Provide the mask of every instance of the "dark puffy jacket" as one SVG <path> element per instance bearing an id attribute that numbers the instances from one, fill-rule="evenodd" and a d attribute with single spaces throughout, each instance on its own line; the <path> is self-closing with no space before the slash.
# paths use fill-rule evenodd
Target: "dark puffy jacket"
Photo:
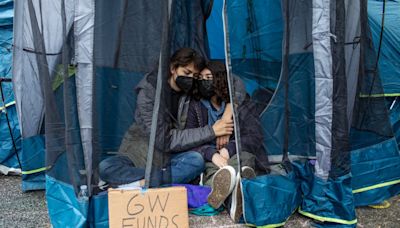
<path id="1" fill-rule="evenodd" d="M 156 75 L 153 73 L 149 73 L 141 80 L 135 90 L 137 95 L 135 115 L 135 121 L 126 133 L 119 149 L 119 153 L 128 156 L 134 162 L 136 166 L 141 167 L 145 166 L 148 149 L 148 144 L 151 128 L 152 119 L 153 115 L 154 99 L 156 92 L 155 86 L 156 84 Z M 194 129 L 185 129 L 191 97 L 184 95 L 179 99 L 177 121 L 173 123 L 167 122 L 168 126 L 164 126 L 163 129 L 167 131 L 167 136 L 163 138 L 158 136 L 156 139 L 156 149 L 169 152 L 180 152 L 189 150 L 200 146 L 215 139 L 214 131 L 211 126 L 206 126 Z M 235 77 L 234 80 L 236 90 L 235 95 L 239 104 L 243 102 L 246 95 L 246 91 L 243 82 Z M 166 123 L 165 120 L 162 124 Z"/>
<path id="2" fill-rule="evenodd" d="M 246 151 L 255 155 L 259 167 L 268 164 L 266 153 L 262 144 L 263 138 L 263 132 L 258 114 L 255 112 L 256 108 L 256 105 L 248 95 L 241 105 L 237 108 L 240 132 L 241 144 L 242 151 Z M 189 112 L 187 122 L 187 128 L 196 128 L 208 125 L 208 109 L 202 105 L 200 101 L 192 100 L 190 103 Z M 196 151 L 200 152 L 207 161 L 211 161 L 213 155 L 216 151 L 215 146 L 207 143 L 195 149 Z M 236 143 L 233 134 L 225 148 L 229 151 L 230 157 L 236 154 Z"/>
<path id="3" fill-rule="evenodd" d="M 177 121 L 170 129 L 170 151 L 177 152 L 185 151 L 203 144 L 215 138 L 214 132 L 211 126 L 206 126 L 195 129 L 185 129 L 186 123 L 191 97 L 184 95 L 179 100 L 178 116 Z M 135 122 L 139 124 L 143 130 L 145 134 L 150 135 L 151 123 L 153 114 L 154 100 L 156 92 L 155 87 L 154 75 L 148 74 L 141 81 L 136 88 L 137 95 L 135 117 Z M 240 104 L 243 101 L 246 95 L 246 90 L 242 81 L 234 76 L 234 81 L 236 90 L 235 95 Z"/>
<path id="4" fill-rule="evenodd" d="M 176 152 L 180 152 L 185 151 L 209 141 L 215 138 L 215 135 L 212 127 L 208 126 L 196 129 L 184 129 L 186 122 L 189 105 L 191 98 L 185 95 L 182 95 L 179 100 L 177 116 L 177 121 L 171 124 L 170 123 L 169 136 L 169 151 Z M 139 125 L 145 135 L 149 136 L 150 135 L 154 103 L 154 99 L 156 91 L 152 82 L 147 79 L 152 76 L 148 75 L 140 82 L 136 88 L 137 100 L 135 114 L 135 121 L 137 125 Z"/>

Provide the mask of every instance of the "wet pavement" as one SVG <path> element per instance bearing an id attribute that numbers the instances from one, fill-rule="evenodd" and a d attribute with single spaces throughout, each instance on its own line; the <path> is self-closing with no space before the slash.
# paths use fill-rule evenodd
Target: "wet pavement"
<path id="1" fill-rule="evenodd" d="M 22 227 L 26 228 L 35 227 L 50 227 L 50 222 L 48 217 L 47 208 L 44 191 L 37 191 L 22 193 L 20 186 L 21 184 L 21 178 L 17 176 L 6 176 L 0 175 L 0 227 Z M 358 208 L 357 211 L 358 222 L 357 227 L 362 228 L 400 228 L 400 196 L 396 196 L 389 200 L 391 206 L 386 209 L 375 209 L 368 207 Z M 190 216 L 190 226 L 193 227 L 247 227 L 240 224 L 234 224 L 225 211 L 219 215 L 210 217 Z M 284 227 L 314 227 L 314 221 L 295 213 L 288 220 Z"/>

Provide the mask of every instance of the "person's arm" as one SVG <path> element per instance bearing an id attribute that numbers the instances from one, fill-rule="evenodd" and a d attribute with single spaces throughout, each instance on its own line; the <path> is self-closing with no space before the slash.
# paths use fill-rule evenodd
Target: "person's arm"
<path id="1" fill-rule="evenodd" d="M 197 105 L 196 101 L 190 101 L 189 107 L 187 116 L 185 129 L 171 129 L 170 131 L 171 137 L 170 150 L 174 152 L 179 152 L 188 150 L 193 148 L 198 147 L 215 139 L 215 135 L 214 131 L 212 127 L 207 125 L 203 126 L 199 123 L 199 116 L 197 116 L 201 114 L 196 111 L 196 105 Z"/>
<path id="2" fill-rule="evenodd" d="M 188 150 L 202 145 L 214 140 L 216 136 L 228 135 L 232 134 L 233 128 L 233 122 L 231 121 L 228 122 L 224 121 L 218 121 L 212 126 L 205 124 L 199 123 L 199 116 L 197 115 L 201 115 L 201 109 L 199 103 L 195 101 L 191 101 L 188 112 L 185 129 L 174 129 L 170 130 L 171 135 L 170 150 L 174 152 L 179 152 Z M 196 109 L 196 104 L 197 106 L 197 112 Z"/>
<path id="3" fill-rule="evenodd" d="M 195 151 L 197 151 L 203 156 L 204 160 L 211 162 L 212 162 L 212 158 L 215 153 L 217 153 L 217 149 L 212 145 L 204 145 L 200 147 L 195 149 Z"/>
<path id="4" fill-rule="evenodd" d="M 147 135 L 150 135 L 152 120 L 154 103 L 154 99 L 152 95 L 150 94 L 155 91 L 153 91 L 152 92 L 150 88 L 142 88 L 137 91 L 136 107 L 135 114 L 135 122 L 140 124 L 144 129 L 143 129 Z"/>
<path id="5" fill-rule="evenodd" d="M 225 110 L 221 119 L 223 121 L 227 121 L 225 122 L 232 121 L 233 121 L 233 116 L 231 103 L 227 103 L 229 104 L 226 104 Z M 232 135 L 224 135 L 216 138 L 216 143 L 217 149 L 221 149 L 222 148 L 226 145 L 227 145 L 231 136 Z"/>

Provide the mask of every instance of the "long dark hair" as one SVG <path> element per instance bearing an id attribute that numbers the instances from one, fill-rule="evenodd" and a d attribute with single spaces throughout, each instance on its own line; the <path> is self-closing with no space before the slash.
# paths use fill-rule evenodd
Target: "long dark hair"
<path id="1" fill-rule="evenodd" d="M 218 101 L 219 103 L 223 101 L 226 103 L 230 103 L 229 91 L 227 79 L 227 74 L 225 64 L 219 61 L 210 61 L 206 63 L 206 68 L 210 70 L 213 76 L 213 83 L 214 91 L 217 96 Z M 197 99 L 198 99 L 202 98 L 198 90 L 197 85 L 193 92 L 193 96 Z"/>

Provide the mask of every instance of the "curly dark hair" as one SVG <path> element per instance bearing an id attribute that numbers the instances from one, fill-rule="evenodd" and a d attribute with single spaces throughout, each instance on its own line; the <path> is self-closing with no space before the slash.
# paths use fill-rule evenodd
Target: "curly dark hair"
<path id="1" fill-rule="evenodd" d="M 208 63 L 207 61 L 205 68 L 209 69 L 211 72 L 213 76 L 213 83 L 214 91 L 217 96 L 218 100 L 219 103 L 223 101 L 226 103 L 230 103 L 229 91 L 227 79 L 227 74 L 225 64 L 219 61 L 209 61 Z M 200 99 L 201 97 L 198 91 L 198 88 L 194 88 L 193 95 L 196 99 Z"/>

